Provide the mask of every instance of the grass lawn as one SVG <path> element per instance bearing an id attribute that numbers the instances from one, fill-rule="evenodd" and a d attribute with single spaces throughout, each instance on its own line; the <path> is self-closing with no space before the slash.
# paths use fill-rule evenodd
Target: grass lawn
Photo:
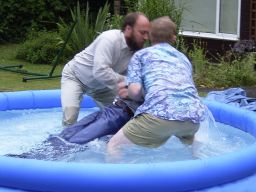
<path id="1" fill-rule="evenodd" d="M 16 73 L 0 70 L 0 92 L 9 91 L 35 90 L 55 89 L 59 89 L 60 87 L 60 78 L 56 78 L 39 80 L 30 80 L 26 82 L 22 81 L 24 76 L 29 76 L 24 74 Z M 43 73 L 44 73 L 48 74 L 50 71 L 52 67 L 51 65 L 33 64 L 32 64 L 28 62 L 15 59 L 16 53 L 19 45 L 17 44 L 3 44 L 5 45 L 0 45 L 0 66 L 4 66 L 17 65 L 22 64 L 24 69 L 30 72 Z M 54 72 L 54 75 L 60 75 L 63 67 L 65 65 L 61 64 L 56 67 L 56 68 Z M 198 93 L 202 96 L 204 96 L 208 93 L 202 92 Z"/>
<path id="2" fill-rule="evenodd" d="M 59 89 L 60 87 L 60 78 L 56 78 L 39 80 L 30 80 L 26 82 L 23 82 L 22 80 L 24 76 L 30 76 L 25 74 L 16 73 L 0 70 L 0 91 L 10 91 L 31 90 L 54 89 Z M 19 45 L 17 44 L 3 44 L 5 45 L 0 45 L 0 66 L 4 66 L 17 65 L 22 64 L 23 66 L 22 70 L 23 69 L 28 71 L 31 72 L 47 74 L 51 71 L 52 66 L 50 65 L 34 64 L 28 63 L 28 62 L 15 59 L 16 53 Z M 64 65 L 59 64 L 56 68 L 53 75 L 60 75 L 63 67 Z"/>

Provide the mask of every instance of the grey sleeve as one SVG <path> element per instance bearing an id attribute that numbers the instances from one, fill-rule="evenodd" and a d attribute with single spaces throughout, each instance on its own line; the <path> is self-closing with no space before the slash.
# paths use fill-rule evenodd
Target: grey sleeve
<path id="1" fill-rule="evenodd" d="M 117 44 L 112 42 L 105 38 L 102 38 L 98 43 L 96 48 L 95 51 L 94 62 L 93 71 L 93 75 L 99 82 L 103 84 L 107 87 L 111 89 L 115 92 L 117 93 L 117 83 L 123 81 L 124 81 L 124 76 L 119 74 L 113 70 L 114 61 L 116 58 L 118 53 L 116 53 L 116 46 Z"/>

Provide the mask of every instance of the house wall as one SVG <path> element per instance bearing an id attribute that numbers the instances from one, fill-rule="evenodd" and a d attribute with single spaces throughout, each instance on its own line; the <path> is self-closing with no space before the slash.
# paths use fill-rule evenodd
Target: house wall
<path id="1" fill-rule="evenodd" d="M 213 58 L 217 57 L 219 55 L 226 55 L 228 50 L 229 52 L 237 41 L 232 41 L 216 39 L 197 38 L 191 37 L 184 37 L 186 42 L 189 46 L 192 45 L 193 41 L 195 40 L 200 41 L 200 42 L 207 51 L 207 56 Z M 251 19 L 250 6 L 251 1 L 256 1 L 254 0 L 242 0 L 241 3 L 241 12 L 240 31 L 240 40 L 247 40 L 251 39 L 251 34 L 250 23 Z"/>
<path id="2" fill-rule="evenodd" d="M 251 40 L 252 38 L 255 42 L 256 40 L 256 0 L 250 0 L 250 27 L 249 31 L 250 29 L 250 35 L 249 33 Z"/>
<path id="3" fill-rule="evenodd" d="M 248 40 L 252 39 L 256 42 L 255 36 L 256 38 L 256 0 L 242 0 L 241 3 L 241 10 L 240 31 L 240 40 Z M 218 56 L 219 55 L 225 55 L 227 51 L 230 51 L 234 46 L 234 44 L 238 41 L 231 41 L 218 39 L 214 39 L 200 38 L 184 36 L 185 43 L 189 46 L 192 47 L 192 45 L 195 40 L 201 44 L 207 51 L 207 56 L 210 57 L 214 58 Z M 117 5 L 120 6 L 120 12 L 121 14 L 125 14 L 124 4 L 124 0 L 114 0 L 116 4 L 116 8 L 117 10 Z"/>
<path id="4" fill-rule="evenodd" d="M 252 0 L 242 0 L 241 3 L 241 16 L 240 33 L 240 39 L 243 40 L 249 40 L 250 38 L 250 1 Z"/>

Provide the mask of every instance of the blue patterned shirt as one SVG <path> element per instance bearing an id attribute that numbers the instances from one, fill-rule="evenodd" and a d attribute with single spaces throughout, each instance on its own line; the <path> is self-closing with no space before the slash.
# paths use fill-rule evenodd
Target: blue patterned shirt
<path id="1" fill-rule="evenodd" d="M 191 121 L 195 123 L 198 123 L 204 119 L 206 108 L 204 104 L 201 101 L 194 83 L 192 73 L 192 66 L 187 57 L 169 44 L 167 43 L 160 43 L 141 50 L 135 53 L 129 64 L 128 69 L 127 83 L 140 83 L 144 89 L 145 95 L 144 102 L 136 111 L 135 116 L 142 113 L 146 113 L 162 119 L 170 120 Z"/>

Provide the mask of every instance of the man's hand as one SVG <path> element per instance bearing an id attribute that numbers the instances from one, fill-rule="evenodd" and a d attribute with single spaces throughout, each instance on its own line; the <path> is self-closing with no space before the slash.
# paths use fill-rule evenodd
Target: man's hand
<path id="1" fill-rule="evenodd" d="M 119 97 L 124 99 L 128 99 L 128 88 L 126 84 L 124 83 L 126 82 L 122 82 L 118 83 L 118 93 Z"/>

